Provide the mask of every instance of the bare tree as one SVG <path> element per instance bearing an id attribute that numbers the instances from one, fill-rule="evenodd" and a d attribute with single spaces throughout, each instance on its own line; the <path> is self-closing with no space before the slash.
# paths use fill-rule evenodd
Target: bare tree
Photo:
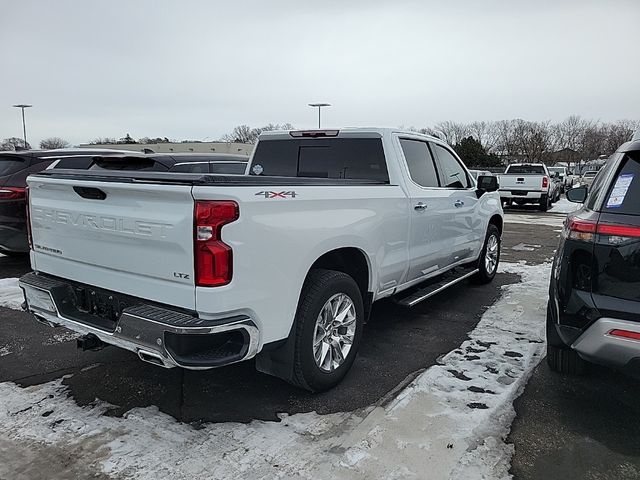
<path id="1" fill-rule="evenodd" d="M 435 125 L 434 130 L 441 132 L 444 136 L 444 140 L 451 145 L 454 145 L 458 143 L 463 139 L 470 135 L 469 128 L 466 124 L 449 121 L 445 121 L 439 123 Z"/>
<path id="2" fill-rule="evenodd" d="M 59 137 L 51 137 L 46 139 L 45 139 L 40 142 L 40 148 L 45 150 L 56 149 L 68 148 L 70 145 L 70 143 L 63 139 Z"/>
<path id="3" fill-rule="evenodd" d="M 114 144 L 118 143 L 117 139 L 113 137 L 99 137 L 88 143 L 92 145 Z"/>
<path id="4" fill-rule="evenodd" d="M 23 139 L 15 137 L 11 137 L 3 140 L 0 144 L 0 151 L 13 151 L 21 149 L 32 149 L 29 143 L 25 143 Z"/>
<path id="5" fill-rule="evenodd" d="M 609 155 L 615 152 L 619 146 L 631 139 L 636 130 L 640 129 L 640 121 L 621 120 L 614 123 L 606 125 L 606 139 L 604 147 L 604 154 Z"/>
<path id="6" fill-rule="evenodd" d="M 240 143 L 256 143 L 259 136 L 263 131 L 286 130 L 293 130 L 295 127 L 289 123 L 279 124 L 273 124 L 271 123 L 263 127 L 252 128 L 247 125 L 236 126 L 230 134 L 225 134 L 221 139 L 222 141 Z"/>
<path id="7" fill-rule="evenodd" d="M 496 149 L 498 142 L 498 133 L 497 122 L 476 121 L 469 124 L 467 128 L 469 135 L 478 141 L 487 152 L 491 152 Z"/>

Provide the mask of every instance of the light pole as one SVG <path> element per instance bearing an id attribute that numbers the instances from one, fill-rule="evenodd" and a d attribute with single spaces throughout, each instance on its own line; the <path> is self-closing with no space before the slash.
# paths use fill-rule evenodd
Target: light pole
<path id="1" fill-rule="evenodd" d="M 29 108 L 33 106 L 32 105 L 24 104 L 15 104 L 17 105 L 13 105 L 13 107 L 18 108 L 20 108 L 22 113 L 23 135 L 24 139 L 24 144 L 25 150 L 27 147 L 27 140 L 26 131 L 25 116 L 24 112 L 25 108 Z"/>
<path id="2" fill-rule="evenodd" d="M 317 107 L 318 109 L 318 129 L 322 128 L 321 127 L 321 108 L 331 106 L 331 104 L 325 103 L 309 103 L 311 104 L 307 104 L 311 107 Z"/>

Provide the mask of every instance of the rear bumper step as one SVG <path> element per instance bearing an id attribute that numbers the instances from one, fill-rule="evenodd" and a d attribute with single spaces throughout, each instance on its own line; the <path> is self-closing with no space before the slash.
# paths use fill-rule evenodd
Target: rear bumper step
<path id="1" fill-rule="evenodd" d="M 29 273 L 22 277 L 19 283 L 25 295 L 27 310 L 41 322 L 54 326 L 60 325 L 81 334 L 95 336 L 97 340 L 135 352 L 144 361 L 167 368 L 179 367 L 195 370 L 213 368 L 249 359 L 256 355 L 259 343 L 259 332 L 254 322 L 248 316 L 240 315 L 214 320 L 202 319 L 194 315 L 147 303 L 143 300 L 125 296 L 86 285 L 82 286 L 43 274 Z M 77 306 L 86 295 L 104 300 L 97 304 Z"/>

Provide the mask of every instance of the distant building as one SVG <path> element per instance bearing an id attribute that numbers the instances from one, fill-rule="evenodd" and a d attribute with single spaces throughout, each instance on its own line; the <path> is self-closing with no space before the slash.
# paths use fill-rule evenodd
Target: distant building
<path id="1" fill-rule="evenodd" d="M 223 142 L 165 142 L 161 143 L 139 144 L 141 143 L 127 144 L 122 143 L 93 145 L 95 144 L 80 144 L 79 148 L 98 148 L 124 150 L 137 150 L 142 152 L 155 153 L 187 153 L 191 152 L 198 153 L 216 153 L 239 154 L 248 156 L 252 153 L 254 146 L 253 144 Z"/>

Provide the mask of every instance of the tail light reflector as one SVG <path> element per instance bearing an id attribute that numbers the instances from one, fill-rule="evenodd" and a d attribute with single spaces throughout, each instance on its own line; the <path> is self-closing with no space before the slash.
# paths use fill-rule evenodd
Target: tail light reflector
<path id="1" fill-rule="evenodd" d="M 609 331 L 609 335 L 619 337 L 635 340 L 640 340 L 640 333 L 631 331 L 616 329 Z"/>
<path id="2" fill-rule="evenodd" d="M 0 200 L 19 200 L 25 198 L 25 188 L 17 187 L 4 187 L 0 189 Z"/>
<path id="3" fill-rule="evenodd" d="M 542 180 L 542 188 L 547 188 L 549 183 L 549 178 L 546 176 L 544 176 Z"/>
<path id="4" fill-rule="evenodd" d="M 232 278 L 233 263 L 232 248 L 221 240 L 221 231 L 223 226 L 233 222 L 239 218 L 239 208 L 237 203 L 232 201 L 196 201 L 194 211 L 194 254 L 195 282 L 196 286 L 209 287 L 221 286 L 230 283 Z"/>

